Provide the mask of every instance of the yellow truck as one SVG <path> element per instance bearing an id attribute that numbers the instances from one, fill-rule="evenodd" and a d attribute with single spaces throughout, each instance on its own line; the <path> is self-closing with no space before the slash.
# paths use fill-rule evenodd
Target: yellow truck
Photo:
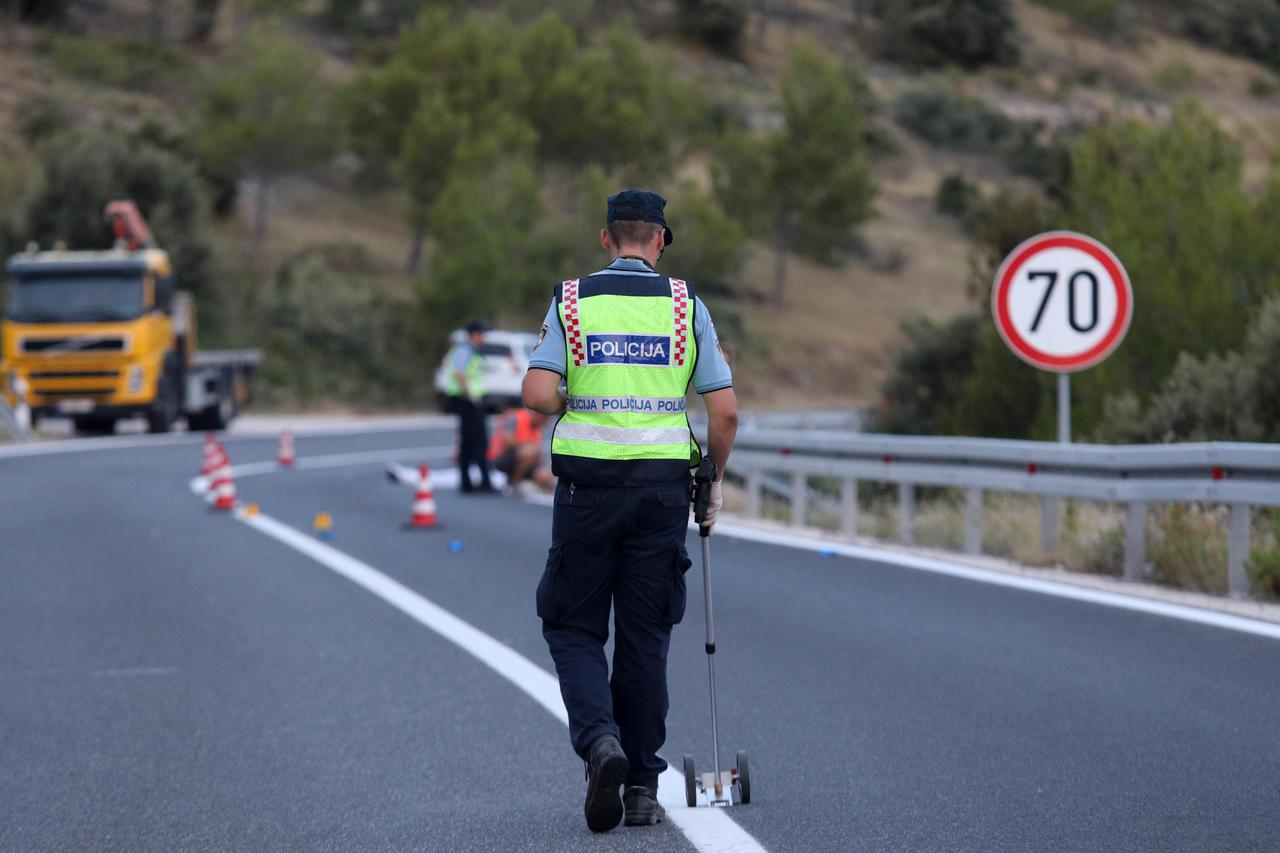
<path id="1" fill-rule="evenodd" d="M 144 221 L 132 202 L 112 202 L 107 209 L 107 225 L 116 245 L 108 251 L 40 251 L 34 247 L 11 258 L 7 265 L 7 295 L 0 366 L 0 388 L 9 407 L 29 406 L 33 422 L 52 416 L 71 417 L 79 433 L 110 433 L 120 419 L 142 416 L 150 432 L 167 432 L 182 417 L 192 430 L 223 429 L 248 400 L 250 377 L 262 354 L 257 350 L 197 352 L 195 319 L 190 295 L 175 290 L 175 276 L 168 254 L 155 246 Z"/>

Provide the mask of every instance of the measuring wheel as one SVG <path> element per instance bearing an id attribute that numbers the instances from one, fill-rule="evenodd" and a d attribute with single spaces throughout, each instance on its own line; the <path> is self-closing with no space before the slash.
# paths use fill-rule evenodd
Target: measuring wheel
<path id="1" fill-rule="evenodd" d="M 736 755 L 736 765 L 735 774 L 736 788 L 739 800 L 743 804 L 750 804 L 751 794 L 748 758 L 746 751 L 739 751 Z"/>
<path id="2" fill-rule="evenodd" d="M 697 793 L 698 785 L 693 756 L 687 754 L 683 756 L 683 772 L 685 783 L 686 802 L 689 808 L 697 807 Z"/>

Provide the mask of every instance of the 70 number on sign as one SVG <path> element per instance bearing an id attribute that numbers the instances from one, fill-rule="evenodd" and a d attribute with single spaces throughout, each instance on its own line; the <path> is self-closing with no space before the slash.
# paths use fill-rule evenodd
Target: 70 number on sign
<path id="1" fill-rule="evenodd" d="M 1071 275 L 1068 281 L 1066 321 L 1074 331 L 1084 334 L 1092 331 L 1097 327 L 1099 320 L 1099 284 L 1097 276 L 1088 270 L 1080 270 Z M 1029 331 L 1035 332 L 1039 329 L 1059 278 L 1058 271 L 1029 271 L 1026 276 L 1033 281 L 1039 278 L 1047 279 L 1048 284 Z M 1087 279 L 1089 288 L 1091 312 L 1088 324 L 1079 323 L 1077 317 L 1077 280 L 1082 278 Z"/>

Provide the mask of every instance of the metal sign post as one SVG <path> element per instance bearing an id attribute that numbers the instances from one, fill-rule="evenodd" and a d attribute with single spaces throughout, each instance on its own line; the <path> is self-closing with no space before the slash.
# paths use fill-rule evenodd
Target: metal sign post
<path id="1" fill-rule="evenodd" d="M 1058 442 L 1071 444 L 1070 377 L 1070 373 L 1058 373 L 1058 398 L 1057 402 L 1058 408 Z"/>
<path id="2" fill-rule="evenodd" d="M 1051 232 L 1031 238 L 1015 248 L 998 269 L 992 292 L 992 312 L 1000 335 L 1015 354 L 1032 366 L 1057 373 L 1058 442 L 1071 443 L 1070 374 L 1099 364 L 1122 342 L 1132 318 L 1133 298 L 1129 278 L 1119 260 L 1106 246 L 1088 236 L 1071 232 Z M 1042 548 L 1048 553 L 1055 549 L 1058 536 L 1058 508 L 1056 498 L 1043 498 L 1041 504 Z"/>

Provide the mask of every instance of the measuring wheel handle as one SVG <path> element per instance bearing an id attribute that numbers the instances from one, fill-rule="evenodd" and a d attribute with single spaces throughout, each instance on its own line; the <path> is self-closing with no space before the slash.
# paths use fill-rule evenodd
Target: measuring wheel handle
<path id="1" fill-rule="evenodd" d="M 694 758 L 687 754 L 683 756 L 683 772 L 685 783 L 686 802 L 688 807 L 693 808 L 697 806 L 697 776 L 694 763 Z"/>
<path id="2" fill-rule="evenodd" d="M 734 772 L 739 799 L 742 804 L 749 804 L 751 797 L 750 778 L 747 751 L 737 751 L 736 756 L 736 766 Z"/>
<path id="3" fill-rule="evenodd" d="M 695 522 L 699 525 L 700 535 L 706 537 L 710 533 L 709 529 L 703 526 L 710 508 L 711 492 L 711 487 L 717 476 L 717 465 L 709 456 L 704 456 L 695 472 L 692 488 L 692 501 L 694 512 Z"/>

